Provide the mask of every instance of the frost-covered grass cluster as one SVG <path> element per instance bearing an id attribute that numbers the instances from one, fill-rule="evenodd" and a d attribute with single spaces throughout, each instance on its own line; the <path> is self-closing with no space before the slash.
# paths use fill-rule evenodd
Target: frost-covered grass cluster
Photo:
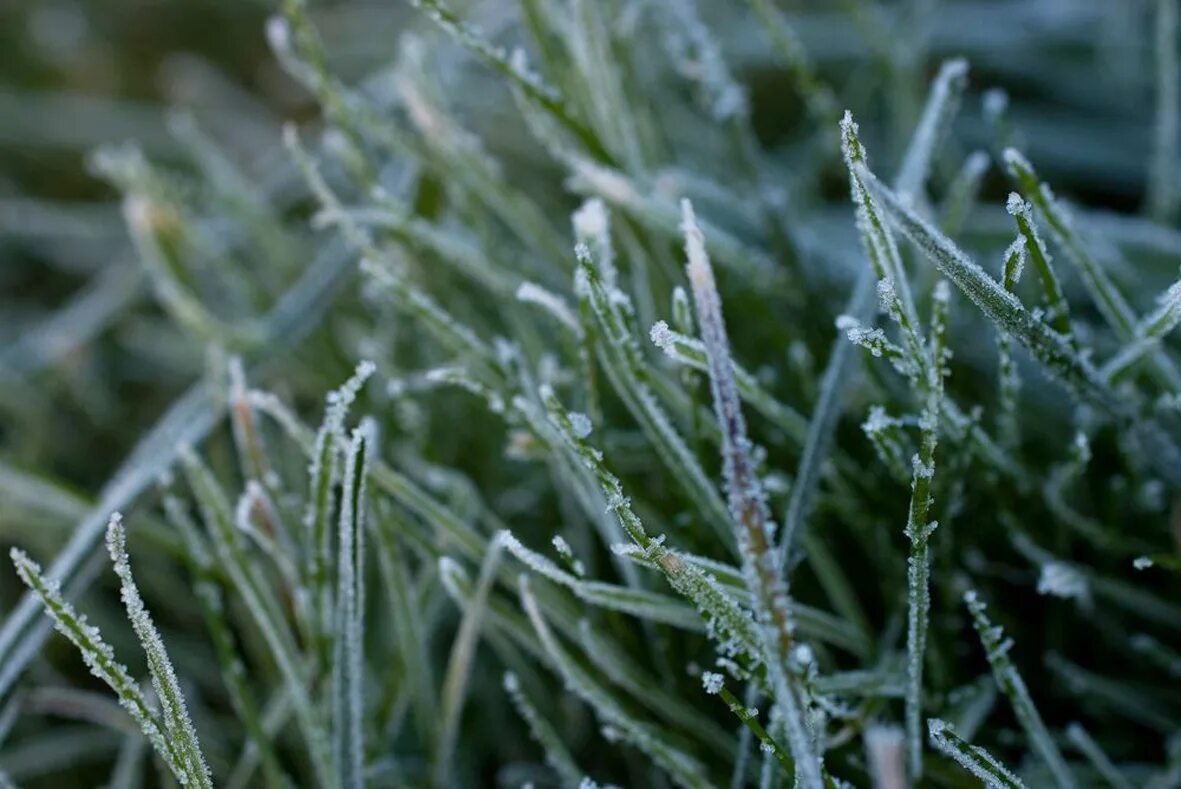
<path id="1" fill-rule="evenodd" d="M 542 786 L 1181 787 L 1181 498 L 1181 231 L 1178 23 L 1174 0 L 950 0 L 713 3 L 702 0 L 430 0 L 375 6 L 281 0 L 264 29 L 285 92 L 307 103 L 291 123 L 208 67 L 190 61 L 178 110 L 45 94 L 25 96 L 47 127 L 94 116 L 94 128 L 52 144 L 95 148 L 86 161 L 118 201 L 60 204 L 0 183 L 0 233 L 12 255 L 86 284 L 51 310 L 25 305 L 0 346 L 0 535 L 16 568 L 0 584 L 0 786 Z"/>

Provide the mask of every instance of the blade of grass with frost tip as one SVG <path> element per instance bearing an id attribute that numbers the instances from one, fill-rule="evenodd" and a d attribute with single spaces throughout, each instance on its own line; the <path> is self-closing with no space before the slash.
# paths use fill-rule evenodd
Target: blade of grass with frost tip
<path id="1" fill-rule="evenodd" d="M 747 730 L 759 740 L 762 751 L 773 756 L 779 764 L 785 775 L 794 773 L 794 765 L 791 758 L 783 749 L 767 732 L 749 708 L 743 704 L 725 687 L 722 675 L 704 671 L 702 675 L 702 684 L 709 695 L 719 695 L 729 709 L 739 720 Z"/>
<path id="2" fill-rule="evenodd" d="M 369 447 L 372 437 L 363 427 L 353 431 L 344 469 L 337 546 L 337 587 L 334 618 L 332 680 L 333 716 L 333 749 L 338 785 L 342 789 L 361 789 L 364 785 L 363 701 L 364 669 L 364 634 L 363 627 L 365 596 L 365 487 Z"/>
<path id="3" fill-rule="evenodd" d="M 1064 337 L 1073 339 L 1070 321 L 1070 309 L 1054 269 L 1047 248 L 1038 231 L 1031 205 L 1014 192 L 1010 194 L 1006 202 L 1006 210 L 1014 219 L 1021 237 L 1024 239 L 1025 257 L 1033 262 L 1042 284 L 1047 306 L 1047 318 L 1056 331 Z M 1013 290 L 1006 281 L 1006 289 Z"/>
<path id="4" fill-rule="evenodd" d="M 862 168 L 862 177 L 868 189 L 881 203 L 891 221 L 928 256 L 944 276 L 959 287 L 986 316 L 1020 342 L 1053 374 L 1081 398 L 1091 402 L 1110 412 L 1118 414 L 1125 410 L 1110 391 L 1098 378 L 1097 373 L 1088 361 L 1074 352 L 1054 330 L 1031 314 L 1016 298 L 990 277 L 957 246 L 907 207 L 867 169 Z"/>
<path id="5" fill-rule="evenodd" d="M 186 775 L 183 758 L 172 741 L 165 736 L 163 723 L 158 715 L 149 705 L 138 684 L 116 660 L 112 648 L 102 640 L 101 634 L 80 615 L 62 597 L 57 583 L 45 577 L 39 566 L 20 550 L 13 548 L 9 554 L 19 575 L 48 614 L 57 630 L 75 645 L 92 674 L 109 686 L 115 693 L 120 703 L 130 714 L 171 772 L 182 780 Z"/>
<path id="6" fill-rule="evenodd" d="M 968 62 L 959 58 L 943 62 L 929 90 L 926 104 L 905 152 L 895 182 L 895 187 L 899 196 L 917 205 L 923 202 L 926 182 L 937 151 L 957 114 L 962 96 L 967 84 L 968 72 Z"/>
<path id="7" fill-rule="evenodd" d="M 434 774 L 437 785 L 446 785 L 451 778 L 451 765 L 458 735 L 458 729 L 467 695 L 467 691 L 489 594 L 495 581 L 504 543 L 503 532 L 492 540 L 482 564 L 475 592 L 471 600 L 464 608 L 464 613 L 450 651 L 442 689 L 438 743 L 434 756 Z"/>
<path id="8" fill-rule="evenodd" d="M 689 789 L 710 787 L 705 766 L 693 756 L 680 750 L 668 741 L 667 734 L 648 724 L 636 720 L 603 688 L 597 683 L 593 675 L 583 669 L 566 653 L 549 627 L 531 591 L 526 576 L 521 576 L 519 586 L 521 605 L 528 615 L 536 633 L 565 683 L 568 690 L 580 698 L 592 708 L 603 723 L 616 729 L 624 740 L 648 756 L 678 784 Z"/>
<path id="9" fill-rule="evenodd" d="M 438 0 L 411 0 L 412 4 L 421 9 L 446 33 L 484 64 L 507 79 L 520 93 L 573 136 L 597 159 L 611 161 L 611 155 L 592 130 L 574 115 L 564 98 L 527 68 L 518 57 L 514 57 L 492 44 Z"/>
<path id="10" fill-rule="evenodd" d="M 179 758 L 183 784 L 201 787 L 212 787 L 211 777 L 194 727 L 188 713 L 183 694 L 163 642 L 135 584 L 126 547 L 126 536 L 120 513 L 113 513 L 110 519 L 107 531 L 107 548 L 121 585 L 121 595 L 128 617 L 145 652 L 155 694 L 161 707 L 160 719 L 164 727 L 164 735 L 172 744 Z"/>
<path id="11" fill-rule="evenodd" d="M 884 303 L 890 295 L 888 306 L 891 316 L 899 325 L 912 360 L 920 365 L 925 358 L 920 337 L 918 316 L 910 290 L 909 281 L 894 237 L 867 187 L 865 174 L 869 173 L 867 153 L 859 138 L 859 129 L 850 112 L 846 111 L 840 122 L 841 148 L 846 167 L 849 173 L 851 197 L 855 208 L 856 225 L 866 255 L 879 282 L 879 294 Z"/>
<path id="12" fill-rule="evenodd" d="M 1007 698 L 1032 747 L 1049 769 L 1055 784 L 1066 789 L 1076 785 L 1076 781 L 1070 769 L 1042 720 L 1021 676 L 1007 655 L 1014 642 L 1005 638 L 1001 627 L 993 626 L 986 613 L 986 607 L 974 591 L 970 590 L 964 594 L 964 601 L 970 611 L 974 626 L 983 646 L 997 685 Z"/>
<path id="13" fill-rule="evenodd" d="M 775 542 L 775 531 L 763 486 L 750 453 L 751 447 L 732 370 L 733 366 L 719 295 L 705 247 L 690 201 L 682 201 L 683 225 L 685 236 L 686 271 L 694 298 L 698 323 L 709 360 L 709 372 L 717 420 L 722 432 L 723 472 L 730 514 L 738 531 L 737 538 L 745 582 L 751 592 L 767 669 L 775 701 L 779 705 L 795 765 L 797 780 L 808 789 L 823 787 L 819 758 L 814 752 L 800 692 L 787 668 L 794 639 L 788 592 Z"/>
<path id="14" fill-rule="evenodd" d="M 139 443 L 104 486 L 93 508 L 79 521 L 71 537 L 48 568 L 48 577 L 59 580 L 71 594 L 79 594 L 92 582 L 101 565 L 93 560 L 94 550 L 101 542 L 110 512 L 124 508 L 176 461 L 181 448 L 200 442 L 212 428 L 224 405 L 213 394 L 208 381 L 200 380 L 175 401 Z M 273 307 L 266 322 L 268 355 L 261 366 L 272 365 L 282 358 L 282 351 L 296 345 L 315 326 L 348 272 L 343 246 L 331 245 L 324 249 L 301 277 Z M 0 631 L 0 698 L 4 698 L 42 645 L 50 628 L 38 617 L 39 603 L 30 592 L 9 612 Z"/>
<path id="15" fill-rule="evenodd" d="M 696 506 L 699 515 L 729 544 L 732 539 L 727 507 L 715 486 L 686 445 L 645 382 L 648 375 L 637 344 L 617 304 L 600 279 L 587 247 L 580 244 L 575 250 L 580 264 L 576 277 L 576 292 L 588 301 L 594 313 L 600 332 L 597 345 L 604 369 L 616 390 L 624 400 L 633 416 L 642 426 L 667 466 L 674 474 L 686 496 Z"/>
<path id="16" fill-rule="evenodd" d="M 285 779 L 268 737 L 264 733 L 258 707 L 248 681 L 239 646 L 229 625 L 223 593 L 206 540 L 200 533 L 184 505 L 170 490 L 164 490 L 162 497 L 166 520 L 181 535 L 186 547 L 185 560 L 193 577 L 193 592 L 211 639 L 231 705 L 242 722 L 247 734 L 247 747 L 254 747 L 260 756 L 267 786 L 273 789 L 282 789 Z"/>
<path id="17" fill-rule="evenodd" d="M 939 751 L 955 761 L 964 769 L 976 777 L 989 789 L 1024 789 L 1024 784 L 1018 777 L 984 749 L 974 745 L 959 737 L 948 722 L 936 718 L 932 718 L 927 721 L 931 744 Z"/>
<path id="18" fill-rule="evenodd" d="M 1031 163 L 1016 149 L 1008 148 L 1003 152 L 1003 159 L 1010 176 L 1016 183 L 1023 197 L 1031 203 L 1046 222 L 1059 245 L 1076 265 L 1089 294 L 1106 321 L 1125 342 L 1132 338 L 1136 322 L 1134 313 L 1122 295 L 1116 288 L 1099 262 L 1093 258 L 1085 244 L 1076 231 L 1072 216 L 1045 183 L 1041 182 Z M 1158 367 L 1172 387 L 1181 386 L 1181 376 L 1171 363 L 1158 357 Z"/>
<path id="19" fill-rule="evenodd" d="M 349 409 L 375 368 L 372 363 L 362 362 L 345 383 L 326 397 L 325 415 L 321 426 L 315 435 L 308 475 L 310 488 L 303 520 L 305 561 L 304 572 L 311 600 L 313 630 L 322 661 L 328 661 L 328 639 L 332 602 L 330 571 L 332 560 L 331 519 L 334 506 L 334 489 L 338 481 L 339 469 L 338 444 L 344 439 L 344 422 Z"/>
<path id="20" fill-rule="evenodd" d="M 261 581 L 265 577 L 245 554 L 242 538 L 233 524 L 228 502 L 209 469 L 190 453 L 182 457 L 185 473 L 202 515 L 221 568 L 227 574 L 231 590 L 239 596 L 274 659 L 289 695 L 317 778 L 326 787 L 336 787 L 327 735 L 321 715 L 314 706 L 308 692 L 303 659 L 279 603 Z"/>
<path id="21" fill-rule="evenodd" d="M 1162 223 L 1167 223 L 1174 217 L 1177 207 L 1178 147 L 1181 130 L 1181 80 L 1178 75 L 1181 68 L 1178 57 L 1178 8 L 1169 0 L 1157 0 L 1155 4 L 1154 37 L 1156 114 L 1153 132 L 1153 143 L 1148 176 L 1148 210 L 1152 217 Z"/>
<path id="22" fill-rule="evenodd" d="M 1114 789 L 1132 789 L 1132 785 L 1123 775 L 1098 744 L 1081 724 L 1076 722 L 1069 724 L 1066 730 L 1066 737 L 1077 750 L 1083 754 L 1103 779 Z"/>
<path id="23" fill-rule="evenodd" d="M 1019 403 L 1021 384 L 1020 374 L 1012 353 L 1012 339 L 1004 330 L 997 332 L 998 374 L 998 410 L 996 425 L 1000 444 L 1009 451 L 1015 450 L 1020 442 Z M 1029 242 L 1018 239 L 1005 251 L 1001 282 L 1007 291 L 1014 292 L 1024 267 Z"/>
<path id="24" fill-rule="evenodd" d="M 516 675 L 511 673 L 504 674 L 503 685 L 519 715 L 526 723 L 533 738 L 542 748 L 546 761 L 557 773 L 562 786 L 568 788 L 580 786 L 585 772 L 578 767 L 563 741 L 562 737 L 549 721 L 543 718 L 526 696 Z"/>
<path id="25" fill-rule="evenodd" d="M 920 420 L 919 452 L 913 457 L 911 491 L 905 533 L 912 545 L 908 560 L 907 685 L 905 716 L 908 745 L 908 772 L 912 781 L 919 781 L 922 775 L 922 687 L 930 614 L 930 570 L 929 539 L 938 524 L 929 518 L 932 499 L 931 488 L 935 470 L 935 454 L 938 442 L 943 393 L 943 378 L 946 373 L 946 337 L 947 316 L 950 294 L 946 280 L 940 280 L 933 291 L 930 339 L 930 365 L 936 370 L 933 384 L 926 393 L 926 401 Z"/>
<path id="26" fill-rule="evenodd" d="M 760 654 L 755 624 L 749 615 L 711 575 L 686 562 L 675 552 L 665 548 L 663 536 L 655 538 L 648 535 L 639 518 L 635 515 L 619 481 L 604 465 L 601 452 L 589 446 L 571 424 L 568 415 L 551 391 L 543 390 L 541 396 L 551 420 L 566 442 L 575 450 L 586 467 L 594 474 L 602 488 L 611 511 L 645 558 L 661 571 L 675 590 L 693 603 L 709 626 L 720 650 L 728 656 L 742 655 L 758 663 Z"/>
<path id="27" fill-rule="evenodd" d="M 526 548 L 510 532 L 502 532 L 497 539 L 513 555 L 536 573 L 571 590 L 576 597 L 590 604 L 607 609 L 627 613 L 638 618 L 666 624 L 683 629 L 700 630 L 702 621 L 696 611 L 673 598 L 640 589 L 636 589 L 595 581 L 587 581 L 563 570 L 544 556 Z"/>

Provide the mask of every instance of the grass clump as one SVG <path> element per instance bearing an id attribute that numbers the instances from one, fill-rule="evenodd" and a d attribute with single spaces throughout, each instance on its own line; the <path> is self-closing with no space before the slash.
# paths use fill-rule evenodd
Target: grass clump
<path id="1" fill-rule="evenodd" d="M 215 126 L 198 111 L 172 116 L 163 150 L 103 146 L 88 161 L 109 189 L 100 206 L 25 205 L 64 235 L 90 233 L 136 264 L 96 271 L 91 252 L 41 239 L 28 254 L 90 281 L 66 306 L 35 318 L 1 352 L 0 526 L 26 593 L 0 584 L 0 785 L 356 787 L 510 785 L 796 786 L 1172 786 L 1181 770 L 1174 742 L 1181 701 L 1164 683 L 1180 670 L 1176 496 L 1181 480 L 1176 202 L 1176 11 L 1168 4 L 922 2 L 712 6 L 693 0 L 418 2 L 387 9 L 396 37 L 360 8 L 284 0 L 264 28 L 301 122 L 279 122 L 271 106 L 222 85 Z M 44 611 L 116 697 L 98 693 L 48 634 Z M 132 446 L 131 384 L 159 418 Z M 104 533 L 125 613 L 97 574 Z M 68 361 L 83 350 L 109 360 L 77 380 Z M 234 148 L 225 127 L 267 141 L 252 155 Z M 61 429 L 72 407 L 95 415 L 86 430 Z M 90 500 L 67 483 L 106 478 Z M 134 639 L 144 647 L 141 664 L 118 664 Z M 1136 133 L 1146 156 L 1109 144 Z M 1033 85 L 1010 102 L 1002 88 Z"/>

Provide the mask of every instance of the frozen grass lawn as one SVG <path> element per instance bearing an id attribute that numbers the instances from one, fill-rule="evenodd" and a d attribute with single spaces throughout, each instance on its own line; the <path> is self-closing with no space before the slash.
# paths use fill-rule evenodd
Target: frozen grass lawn
<path id="1" fill-rule="evenodd" d="M 1181 320 L 1176 2 L 1052 0 L 791 3 L 684 0 L 538 0 L 323 6 L 285 0 L 264 29 L 276 62 L 317 108 L 284 127 L 251 95 L 190 61 L 213 104 L 164 116 L 156 106 L 11 91 L 0 102 L 55 145 L 92 151 L 88 169 L 121 197 L 118 206 L 0 198 L 0 231 L 86 284 L 57 308 L 7 317 L 0 357 L 0 539 L 14 546 L 0 634 L 0 786 L 536 786 L 987 787 L 1181 786 L 1181 584 L 1181 357 L 1173 331 Z M 88 499 L 67 480 L 106 479 Z"/>

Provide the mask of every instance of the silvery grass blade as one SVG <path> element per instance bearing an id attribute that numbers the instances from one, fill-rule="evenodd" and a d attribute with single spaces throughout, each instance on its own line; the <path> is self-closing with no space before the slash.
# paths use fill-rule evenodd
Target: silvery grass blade
<path id="1" fill-rule="evenodd" d="M 918 781 L 922 774 L 922 686 L 930 612 L 930 570 L 929 539 L 938 524 L 929 518 L 932 501 L 932 485 L 935 472 L 935 456 L 943 407 L 944 377 L 946 373 L 946 333 L 950 292 L 945 279 L 936 284 L 932 298 L 931 329 L 929 339 L 929 366 L 935 370 L 933 385 L 929 385 L 920 422 L 919 450 L 912 460 L 911 496 L 905 532 L 911 543 L 911 552 L 908 561 L 908 621 L 907 638 L 908 682 L 905 713 L 908 742 L 908 764 L 911 780 Z"/>
<path id="2" fill-rule="evenodd" d="M 932 718 L 927 721 L 931 743 L 936 749 L 955 761 L 964 769 L 976 777 L 989 789 L 1024 789 L 1025 784 L 1010 770 L 985 750 L 959 737 L 949 723 L 940 719 Z"/>
<path id="3" fill-rule="evenodd" d="M 689 200 L 682 203 L 687 275 L 691 285 L 698 323 L 707 352 L 716 416 L 722 435 L 723 472 L 731 519 L 738 532 L 736 536 L 745 580 L 752 597 L 766 665 L 775 701 L 780 708 L 795 765 L 797 780 L 808 789 L 817 789 L 823 785 L 820 766 L 804 716 L 803 696 L 788 668 L 794 635 L 787 589 L 776 546 L 776 536 L 764 490 L 754 462 L 733 370 L 733 365 L 719 295 L 701 231 Z"/>
<path id="4" fill-rule="evenodd" d="M 163 734 L 173 746 L 180 759 L 179 766 L 183 772 L 178 777 L 185 786 L 212 787 L 211 777 L 194 728 L 186 707 L 184 696 L 162 640 L 135 584 L 126 547 L 126 536 L 120 513 L 111 515 L 107 533 L 107 546 L 115 571 L 121 581 L 121 595 L 128 617 L 145 652 L 154 690 L 161 708 L 160 716 L 164 729 Z"/>
<path id="5" fill-rule="evenodd" d="M 970 590 L 963 597 L 973 619 L 973 624 L 983 645 L 997 685 L 1007 698 L 1032 747 L 1049 769 L 1052 779 L 1057 786 L 1067 789 L 1076 785 L 1077 781 L 1045 725 L 1020 674 L 1007 655 L 1013 645 L 1012 640 L 1005 638 L 1002 627 L 993 626 L 986 613 L 986 607 L 974 591 Z"/>
<path id="6" fill-rule="evenodd" d="M 311 600 L 313 633 L 323 660 L 327 661 L 327 635 L 331 627 L 330 614 L 332 603 L 331 573 L 332 557 L 332 530 L 330 525 L 335 505 L 334 489 L 340 477 L 340 444 L 345 440 L 344 424 L 348 411 L 375 368 L 372 363 L 362 362 L 344 384 L 326 397 L 325 416 L 315 436 L 309 468 L 309 491 L 303 520 L 304 576 Z"/>
<path id="7" fill-rule="evenodd" d="M 165 726 L 158 712 L 151 708 L 138 684 L 129 674 L 124 666 L 117 662 L 112 649 L 102 638 L 101 633 L 81 615 L 62 597 L 59 584 L 43 575 L 40 567 L 25 554 L 14 547 L 10 555 L 20 577 L 51 618 L 56 629 L 75 645 L 93 674 L 109 686 L 169 769 L 182 783 L 188 779 L 187 765 L 176 744 L 165 735 Z"/>
<path id="8" fill-rule="evenodd" d="M 345 462 L 339 519 L 334 627 L 334 648 L 332 669 L 333 749 L 338 785 L 342 789 L 361 789 L 364 785 L 363 699 L 364 673 L 365 543 L 366 482 L 369 447 L 373 440 L 372 429 L 359 428 L 353 431 Z"/>

